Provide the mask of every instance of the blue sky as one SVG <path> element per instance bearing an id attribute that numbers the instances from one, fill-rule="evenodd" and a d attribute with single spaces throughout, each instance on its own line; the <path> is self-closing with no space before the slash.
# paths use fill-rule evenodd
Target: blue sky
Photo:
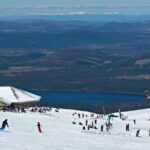
<path id="1" fill-rule="evenodd" d="M 98 14 L 109 13 L 118 13 L 127 14 L 125 13 L 132 14 L 150 14 L 150 0 L 0 0 L 0 15 L 23 15 L 40 14 L 44 15 L 45 14 L 53 14 L 51 15 L 60 14 L 65 14 L 84 13 L 90 13 L 94 14 L 94 13 Z M 52 8 L 51 6 L 56 6 L 56 8 Z M 106 6 L 104 7 L 98 7 L 100 6 Z M 84 7 L 82 6 L 87 6 L 89 7 Z"/>
<path id="2" fill-rule="evenodd" d="M 44 6 L 47 5 L 64 5 L 62 6 L 69 5 L 90 5 L 88 4 L 93 5 L 129 5 L 127 6 L 132 5 L 136 6 L 139 5 L 150 5 L 150 0 L 0 0 L 0 7 L 12 7 L 16 6 L 21 7 L 26 6 L 30 6 L 34 7 L 44 5 Z"/>

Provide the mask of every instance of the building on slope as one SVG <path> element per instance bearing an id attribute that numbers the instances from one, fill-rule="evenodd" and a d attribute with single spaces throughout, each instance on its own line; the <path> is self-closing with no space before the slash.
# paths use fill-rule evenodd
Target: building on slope
<path id="1" fill-rule="evenodd" d="M 40 101 L 41 97 L 37 95 L 31 93 L 20 89 L 14 88 L 16 87 L 6 86 L 0 86 L 0 107 L 13 105 L 17 105 L 26 104 L 38 102 Z"/>

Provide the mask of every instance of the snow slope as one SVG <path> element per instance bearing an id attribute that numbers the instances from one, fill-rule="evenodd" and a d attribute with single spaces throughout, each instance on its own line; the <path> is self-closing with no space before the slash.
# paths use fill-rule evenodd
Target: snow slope
<path id="1" fill-rule="evenodd" d="M 79 122 L 85 123 L 85 118 L 79 119 L 77 115 L 73 116 L 72 115 L 76 110 L 66 110 L 62 109 L 58 112 L 55 112 L 54 109 L 50 112 L 45 114 L 33 113 L 29 112 L 24 114 L 22 113 L 0 112 L 0 122 L 7 118 L 10 126 L 9 128 L 2 132 L 0 132 L 0 149 L 3 150 L 111 150 L 112 148 L 115 150 L 149 150 L 150 144 L 150 137 L 148 136 L 148 132 L 150 129 L 150 121 L 147 120 L 150 118 L 150 109 L 141 110 L 128 112 L 124 112 L 123 114 L 128 116 L 128 120 L 123 121 L 118 118 L 112 119 L 113 127 L 109 133 L 105 132 L 100 134 L 100 130 L 82 131 L 82 126 L 79 125 Z M 38 121 L 43 125 L 43 134 L 38 133 L 36 125 Z M 100 128 L 100 126 L 106 122 L 106 117 L 98 119 L 98 123 L 97 127 Z M 78 113 L 83 113 L 88 115 L 87 119 L 90 123 L 93 119 L 90 117 L 90 113 L 86 112 L 76 111 Z M 141 129 L 140 135 L 143 137 L 136 138 L 135 135 L 137 129 Z M 125 131 L 125 125 L 129 122 L 131 131 Z M 137 122 L 136 126 L 133 122 L 134 117 Z M 72 124 L 72 120 L 76 122 L 76 125 Z"/>

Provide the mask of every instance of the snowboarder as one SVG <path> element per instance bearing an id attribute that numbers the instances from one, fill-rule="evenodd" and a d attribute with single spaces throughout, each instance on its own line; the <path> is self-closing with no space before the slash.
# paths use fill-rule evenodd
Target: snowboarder
<path id="1" fill-rule="evenodd" d="M 39 121 L 37 124 L 37 126 L 39 133 L 43 133 L 42 132 L 41 126 L 42 127 Z"/>
<path id="2" fill-rule="evenodd" d="M 2 127 L 0 129 L 3 130 L 4 130 L 6 126 L 9 127 L 8 123 L 8 119 L 5 119 L 2 123 Z"/>
<path id="3" fill-rule="evenodd" d="M 140 129 L 136 131 L 136 137 L 139 137 Z"/>

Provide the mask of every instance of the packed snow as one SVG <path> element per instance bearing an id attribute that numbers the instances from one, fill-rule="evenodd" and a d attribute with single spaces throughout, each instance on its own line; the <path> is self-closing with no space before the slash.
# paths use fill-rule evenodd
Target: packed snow
<path id="1" fill-rule="evenodd" d="M 124 117 L 123 120 L 118 117 L 113 117 L 110 122 L 112 123 L 111 129 L 107 132 L 104 124 L 108 121 L 108 116 L 103 116 L 95 114 L 91 114 L 90 112 L 86 112 L 73 110 L 68 110 L 62 109 L 58 110 L 53 108 L 51 111 L 43 112 L 45 113 L 27 111 L 26 113 L 6 112 L 0 111 L 0 121 L 3 122 L 7 118 L 8 120 L 9 128 L 6 127 L 5 130 L 0 132 L 0 149 L 3 150 L 65 150 L 112 150 L 110 149 L 119 150 L 149 150 L 150 144 L 150 138 L 149 134 L 150 126 L 150 109 L 139 110 L 135 111 L 125 112 L 122 113 Z M 94 127 L 96 126 L 97 129 L 88 129 L 85 125 L 86 120 L 88 120 L 88 125 L 94 123 Z M 42 126 L 42 133 L 38 133 L 37 122 L 39 122 Z M 135 137 L 137 129 L 140 129 L 140 133 L 139 137 Z M 126 124 L 130 124 L 130 130 L 126 132 Z M 104 130 L 105 131 L 101 132 L 101 125 L 104 125 Z M 119 116 L 119 112 L 114 114 L 115 116 Z M 134 124 L 134 119 L 136 120 L 136 124 Z M 95 120 L 97 120 L 97 124 L 95 124 Z M 83 126 L 85 126 L 85 130 L 83 130 Z"/>

